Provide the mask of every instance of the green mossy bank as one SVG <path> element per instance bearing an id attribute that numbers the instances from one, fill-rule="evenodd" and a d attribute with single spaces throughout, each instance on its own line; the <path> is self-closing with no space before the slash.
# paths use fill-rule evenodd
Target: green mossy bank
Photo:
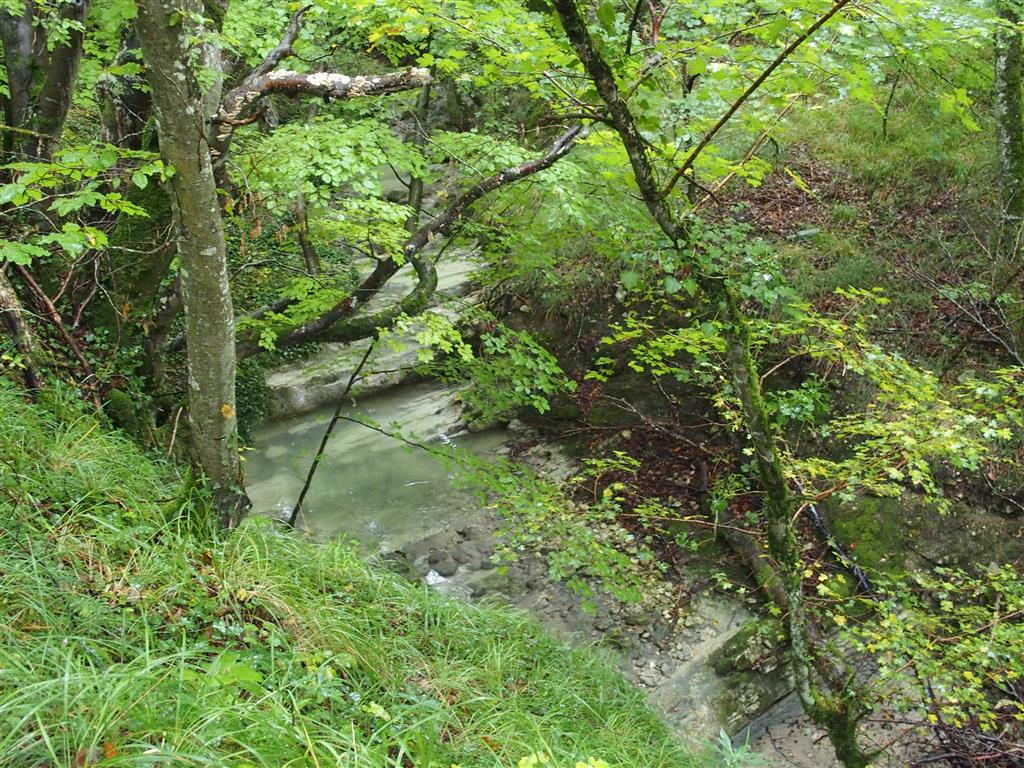
<path id="1" fill-rule="evenodd" d="M 533 621 L 509 610 L 450 600 L 361 561 L 343 544 L 322 544 L 279 533 L 266 520 L 251 520 L 230 535 L 205 524 L 205 500 L 167 466 L 141 455 L 130 441 L 106 429 L 68 397 L 30 406 L 16 390 L 0 388 L 0 766 L 417 766 L 514 766 L 532 753 L 545 752 L 553 768 L 599 759 L 623 767 L 711 765 L 712 759 L 690 756 L 675 745 L 635 691 L 596 655 L 568 649 L 545 636 Z"/>

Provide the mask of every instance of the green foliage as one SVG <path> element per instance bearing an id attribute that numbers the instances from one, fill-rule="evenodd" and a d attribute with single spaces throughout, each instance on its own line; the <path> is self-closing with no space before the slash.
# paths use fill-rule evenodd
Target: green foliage
<path id="1" fill-rule="evenodd" d="M 1024 641 L 1024 582 L 1017 567 L 992 564 L 969 573 L 949 567 L 911 574 L 909 584 L 883 582 L 887 598 L 874 608 L 876 614 L 849 633 L 859 647 L 881 661 L 881 673 L 876 685 L 891 695 L 902 710 L 916 712 L 931 725 L 945 724 L 959 728 L 976 727 L 987 733 L 1003 730 L 1005 734 L 1024 733 L 1024 703 L 1018 694 L 1024 673 L 1020 649 Z"/>
<path id="2" fill-rule="evenodd" d="M 517 407 L 528 405 L 541 414 L 550 409 L 549 398 L 556 394 L 574 391 L 576 383 L 566 377 L 554 356 L 534 340 L 529 333 L 501 327 L 481 336 L 481 347 L 479 355 L 469 369 L 471 388 L 463 393 L 463 400 L 471 410 L 484 413 L 510 413 Z"/>
<path id="3" fill-rule="evenodd" d="M 250 441 L 252 428 L 259 424 L 269 413 L 270 393 L 265 381 L 264 362 L 258 355 L 239 361 L 236 371 L 236 406 L 239 434 L 243 441 Z"/>
<path id="4" fill-rule="evenodd" d="M 157 761 L 186 765 L 314 766 L 346 762 L 360 766 L 438 765 L 509 766 L 541 749 L 554 766 L 573 765 L 581 755 L 600 755 L 611 766 L 680 766 L 700 764 L 673 745 L 635 689 L 588 651 L 571 651 L 543 635 L 535 623 L 514 612 L 449 599 L 360 562 L 346 543 L 321 544 L 274 531 L 268 520 L 252 519 L 232 534 L 198 526 L 205 502 L 166 467 L 145 458 L 126 440 L 105 431 L 70 398 L 59 394 L 44 411 L 8 387 L 0 387 L 0 491 L 0 509 L 6 522 L 0 537 L 0 763 L 68 766 L 99 762 L 145 766 Z"/>
<path id="5" fill-rule="evenodd" d="M 623 602 L 643 602 L 651 595 L 663 569 L 647 545 L 623 527 L 620 520 L 623 498 L 618 494 L 623 488 L 611 486 L 602 490 L 590 503 L 577 502 L 572 499 L 575 489 L 593 487 L 595 480 L 612 466 L 628 466 L 629 459 L 621 456 L 616 459 L 592 463 L 579 475 L 560 482 L 541 477 L 509 461 L 462 462 L 466 471 L 460 481 L 481 494 L 503 518 L 501 532 L 508 542 L 497 560 L 502 561 L 514 560 L 523 549 L 540 554 L 546 560 L 550 579 L 564 582 L 586 600 L 585 605 L 590 607 L 597 587 Z"/>
<path id="6" fill-rule="evenodd" d="M 158 157 L 147 152 L 125 150 L 105 144 L 69 147 L 60 151 L 52 162 L 15 162 L 0 167 L 0 171 L 9 171 L 11 180 L 0 187 L 0 205 L 5 205 L 5 214 L 13 217 L 33 211 L 48 214 L 60 227 L 49 226 L 43 232 L 23 231 L 18 240 L 0 240 L 0 258 L 25 266 L 56 251 L 72 261 L 87 250 L 102 250 L 109 244 L 106 232 L 87 220 L 75 221 L 77 216 L 94 207 L 107 213 L 131 216 L 146 216 L 147 212 L 130 201 L 122 190 L 130 184 L 143 189 L 153 178 L 163 181 L 172 175 L 173 169 L 166 168 Z"/>
<path id="7" fill-rule="evenodd" d="M 575 391 L 576 382 L 566 376 L 555 357 L 526 331 L 518 331 L 497 323 L 481 334 L 476 352 L 463 341 L 458 331 L 447 321 L 435 314 L 418 332 L 417 340 L 426 347 L 435 349 L 443 355 L 435 358 L 433 353 L 421 353 L 421 361 L 426 362 L 431 373 L 445 380 L 465 383 L 459 394 L 471 419 L 486 423 L 513 416 L 518 409 L 529 407 L 541 414 L 550 410 L 550 398 Z M 407 323 L 398 325 L 398 330 L 406 327 Z"/>
<path id="8" fill-rule="evenodd" d="M 301 188 L 308 204 L 315 208 L 328 204 L 338 192 L 347 191 L 363 196 L 382 195 L 381 180 L 390 165 L 402 173 L 422 176 L 426 171 L 423 157 L 414 145 L 403 142 L 383 123 L 370 119 L 349 121 L 325 115 L 310 123 L 292 123 L 281 126 L 271 133 L 251 136 L 236 149 L 241 156 L 239 172 L 251 189 L 271 211 L 287 210 L 294 201 L 297 189 Z"/>
<path id="9" fill-rule="evenodd" d="M 869 388 L 872 399 L 863 410 L 833 412 L 826 418 L 828 379 L 819 376 L 798 382 L 795 388 L 770 390 L 766 403 L 779 428 L 794 419 L 811 425 L 816 444 L 842 445 L 841 458 L 801 455 L 780 444 L 789 475 L 804 486 L 809 496 L 820 500 L 834 494 L 851 501 L 860 492 L 884 496 L 900 495 L 905 483 L 921 490 L 941 509 L 947 504 L 934 470 L 939 465 L 976 472 L 983 462 L 1005 460 L 999 449 L 1024 422 L 1024 373 L 1018 369 L 993 370 L 986 381 L 967 374 L 954 387 L 873 340 L 868 329 L 877 309 L 889 303 L 879 292 L 852 288 L 837 291 L 837 304 L 828 315 L 794 300 L 795 293 L 782 280 L 770 248 L 762 241 L 741 240 L 742 228 L 723 228 L 712 238 L 703 227 L 692 258 L 699 269 L 738 274 L 740 293 L 752 303 L 772 312 L 752 324 L 754 350 L 777 356 L 782 362 L 807 357 L 821 372 L 841 371 L 844 378 L 854 377 Z M 745 429 L 741 408 L 722 355 L 726 345 L 721 322 L 706 318 L 714 306 L 700 312 L 678 306 L 672 316 L 682 322 L 666 328 L 652 318 L 628 317 L 603 343 L 629 345 L 631 368 L 707 387 L 716 407 L 736 432 Z M 647 290 L 657 300 L 661 285 Z M 673 306 L 670 299 L 660 299 L 665 307 Z M 602 378 L 600 369 L 590 376 Z"/>

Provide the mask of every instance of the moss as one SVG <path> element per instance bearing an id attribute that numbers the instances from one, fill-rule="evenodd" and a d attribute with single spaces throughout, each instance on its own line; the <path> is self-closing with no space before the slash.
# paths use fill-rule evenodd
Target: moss
<path id="1" fill-rule="evenodd" d="M 140 405 L 135 397 L 123 390 L 114 388 L 108 392 L 104 403 L 104 411 L 111 423 L 133 439 L 144 444 L 150 443 L 152 439 L 152 425 L 149 420 L 146 409 Z"/>
<path id="2" fill-rule="evenodd" d="M 268 416 L 270 405 L 270 391 L 266 384 L 264 366 L 261 356 L 255 356 L 240 361 L 236 370 L 236 410 L 238 417 L 238 427 L 240 436 L 244 442 L 251 442 L 251 430 Z"/>
<path id="3" fill-rule="evenodd" d="M 785 639 L 785 633 L 781 622 L 776 619 L 755 617 L 750 619 L 719 649 L 710 658 L 710 665 L 720 676 L 728 676 L 736 673 L 764 669 L 766 660 L 775 657 L 776 661 L 767 663 L 776 665 Z"/>
<path id="4" fill-rule="evenodd" d="M 905 562 L 908 551 L 907 543 L 910 532 L 904 512 L 902 498 L 864 496 L 851 503 L 833 506 L 825 511 L 830 529 L 838 541 L 846 547 L 859 565 L 867 570 L 897 575 L 905 571 Z"/>

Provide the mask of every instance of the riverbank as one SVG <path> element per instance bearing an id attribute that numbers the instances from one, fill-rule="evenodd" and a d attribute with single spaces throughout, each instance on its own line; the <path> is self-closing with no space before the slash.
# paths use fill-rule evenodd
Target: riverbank
<path id="1" fill-rule="evenodd" d="M 787 692 L 789 685 L 771 646 L 756 649 L 762 657 L 737 664 L 734 657 L 751 654 L 749 639 L 758 608 L 755 596 L 723 593 L 711 577 L 722 552 L 695 557 L 682 577 L 650 587 L 644 605 L 621 603 L 604 594 L 596 581 L 590 605 L 566 584 L 551 577 L 544 553 L 522 550 L 511 554 L 501 531 L 510 523 L 473 493 L 460 489 L 459 472 L 433 456 L 353 422 L 343 421 L 329 443 L 299 520 L 301 526 L 326 539 L 341 534 L 359 540 L 367 553 L 380 555 L 401 576 L 473 603 L 496 600 L 528 612 L 552 635 L 575 647 L 601 646 L 680 740 L 695 746 L 718 738 L 720 731 L 735 733 Z M 548 479 L 559 482 L 580 471 L 580 463 L 563 449 L 520 421 L 479 433 L 468 433 L 452 388 L 422 381 L 372 393 L 342 408 L 345 416 L 380 424 L 401 423 L 403 432 L 440 449 L 455 447 L 484 457 L 503 456 Z M 328 409 L 261 425 L 248 463 L 249 489 L 257 513 L 286 518 L 297 496 L 328 419 Z"/>
<path id="2" fill-rule="evenodd" d="M 41 407 L 30 405 L 13 389 L 0 388 L 0 457 L 8 468 L 0 504 L 5 521 L 0 552 L 0 763 L 14 765 L 322 765 L 342 763 L 358 766 L 511 766 L 532 753 L 545 752 L 555 768 L 594 758 L 615 766 L 699 766 L 715 764 L 679 748 L 633 688 L 593 652 L 569 650 L 520 612 L 452 600 L 366 563 L 344 544 L 324 544 L 277 532 L 269 520 L 255 518 L 228 535 L 204 524 L 206 500 L 168 467 L 145 457 L 128 440 L 107 431 L 72 398 Z"/>

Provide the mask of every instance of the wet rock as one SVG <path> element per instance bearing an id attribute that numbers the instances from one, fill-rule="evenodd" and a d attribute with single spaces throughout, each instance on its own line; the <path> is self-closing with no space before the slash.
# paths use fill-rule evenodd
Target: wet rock
<path id="1" fill-rule="evenodd" d="M 400 551 L 404 552 L 412 561 L 416 561 L 428 555 L 433 551 L 445 550 L 459 537 L 455 531 L 446 528 L 436 533 L 418 540 L 409 542 L 402 547 Z"/>
<path id="2" fill-rule="evenodd" d="M 662 648 L 668 640 L 672 638 L 672 629 L 666 622 L 659 620 L 654 623 L 651 629 L 650 634 L 652 642 Z"/>
<path id="3" fill-rule="evenodd" d="M 445 549 L 434 549 L 429 553 L 428 558 L 429 564 L 434 565 L 445 560 L 452 559 L 452 555 Z"/>
<path id="4" fill-rule="evenodd" d="M 636 611 L 626 615 L 624 619 L 627 624 L 634 627 L 646 626 L 652 623 L 655 617 L 653 613 L 649 611 Z"/>
<path id="5" fill-rule="evenodd" d="M 440 575 L 447 578 L 452 576 L 457 572 L 459 565 L 449 554 L 448 556 L 432 565 L 433 569 Z"/>

